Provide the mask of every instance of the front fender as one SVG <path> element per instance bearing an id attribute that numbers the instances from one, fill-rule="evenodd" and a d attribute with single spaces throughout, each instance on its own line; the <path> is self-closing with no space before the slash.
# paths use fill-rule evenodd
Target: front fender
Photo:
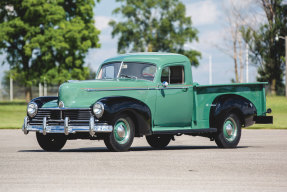
<path id="1" fill-rule="evenodd" d="M 144 103 L 143 102 L 136 99 L 129 97 L 119 96 L 115 96 L 113 97 L 106 97 L 99 100 L 97 100 L 101 102 L 104 104 L 105 110 L 103 116 L 101 120 L 109 122 L 111 122 L 114 116 L 119 113 L 126 113 L 130 115 L 133 120 L 135 124 L 136 132 L 136 136 L 149 135 L 152 133 L 151 130 L 151 112 L 149 107 Z"/>
<path id="2" fill-rule="evenodd" d="M 35 102 L 38 106 L 40 108 L 46 103 L 47 103 L 54 100 L 58 100 L 58 97 L 56 96 L 44 96 L 42 97 L 38 97 L 31 100 L 30 102 Z"/>

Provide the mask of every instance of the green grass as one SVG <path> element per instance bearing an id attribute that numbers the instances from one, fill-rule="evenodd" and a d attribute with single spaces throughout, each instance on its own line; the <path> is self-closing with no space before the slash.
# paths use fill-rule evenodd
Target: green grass
<path id="1" fill-rule="evenodd" d="M 267 115 L 272 115 L 273 117 L 273 124 L 257 124 L 247 128 L 256 129 L 287 129 L 287 98 L 283 96 L 269 96 L 266 98 L 266 102 L 267 108 L 271 108 L 272 109 L 272 113 Z"/>
<path id="2" fill-rule="evenodd" d="M 27 104 L 25 102 L 21 101 L 17 101 L 15 102 L 0 102 L 0 129 L 7 128 L 7 129 L 11 129 L 22 128 L 24 118 L 26 115 L 26 108 Z"/>
<path id="3" fill-rule="evenodd" d="M 0 102 L 0 129 L 14 129 L 21 128 L 23 123 L 24 118 L 26 115 L 26 103 L 23 101 L 17 101 L 13 102 Z M 285 97 L 273 96 L 274 97 L 268 96 L 267 99 L 267 108 L 271 108 L 272 110 L 272 114 L 271 114 L 274 118 L 274 124 L 270 125 L 271 124 L 261 125 L 257 124 L 247 128 L 250 129 L 287 129 L 287 98 Z"/>

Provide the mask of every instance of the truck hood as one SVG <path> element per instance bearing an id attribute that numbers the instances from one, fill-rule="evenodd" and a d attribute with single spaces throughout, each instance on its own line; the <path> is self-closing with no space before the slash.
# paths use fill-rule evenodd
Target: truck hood
<path id="1" fill-rule="evenodd" d="M 59 101 L 64 102 L 64 108 L 88 108 L 92 106 L 96 101 L 104 97 L 115 96 L 132 96 L 137 91 L 141 91 L 143 94 L 146 89 L 152 85 L 152 83 L 144 80 L 124 79 L 119 79 L 115 80 L 98 80 L 78 81 L 74 81 L 65 83 L 60 86 L 59 91 Z"/>

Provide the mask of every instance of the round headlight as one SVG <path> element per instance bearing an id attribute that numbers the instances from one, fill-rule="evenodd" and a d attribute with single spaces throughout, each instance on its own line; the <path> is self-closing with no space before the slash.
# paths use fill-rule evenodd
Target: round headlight
<path id="1" fill-rule="evenodd" d="M 30 102 L 27 107 L 27 112 L 30 117 L 33 117 L 37 114 L 38 108 L 37 104 L 33 102 Z"/>
<path id="2" fill-rule="evenodd" d="M 102 116 L 104 112 L 104 107 L 103 103 L 99 102 L 96 102 L 93 106 L 93 111 L 94 115 L 98 118 L 102 117 Z"/>

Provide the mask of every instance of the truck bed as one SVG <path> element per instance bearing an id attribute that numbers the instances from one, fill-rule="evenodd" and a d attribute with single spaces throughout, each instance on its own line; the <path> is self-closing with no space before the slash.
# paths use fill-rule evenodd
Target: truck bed
<path id="1" fill-rule="evenodd" d="M 265 88 L 266 82 L 259 82 L 257 83 L 249 83 L 227 84 L 205 85 L 195 85 L 194 88 L 194 97 L 193 97 L 196 107 L 194 107 L 193 119 L 192 128 L 209 127 L 209 116 L 210 108 L 215 105 L 212 102 L 219 96 L 229 94 L 238 95 L 243 97 L 247 99 L 252 102 L 255 106 L 257 110 L 257 115 L 265 115 L 266 108 L 265 103 L 266 103 L 265 94 Z"/>

